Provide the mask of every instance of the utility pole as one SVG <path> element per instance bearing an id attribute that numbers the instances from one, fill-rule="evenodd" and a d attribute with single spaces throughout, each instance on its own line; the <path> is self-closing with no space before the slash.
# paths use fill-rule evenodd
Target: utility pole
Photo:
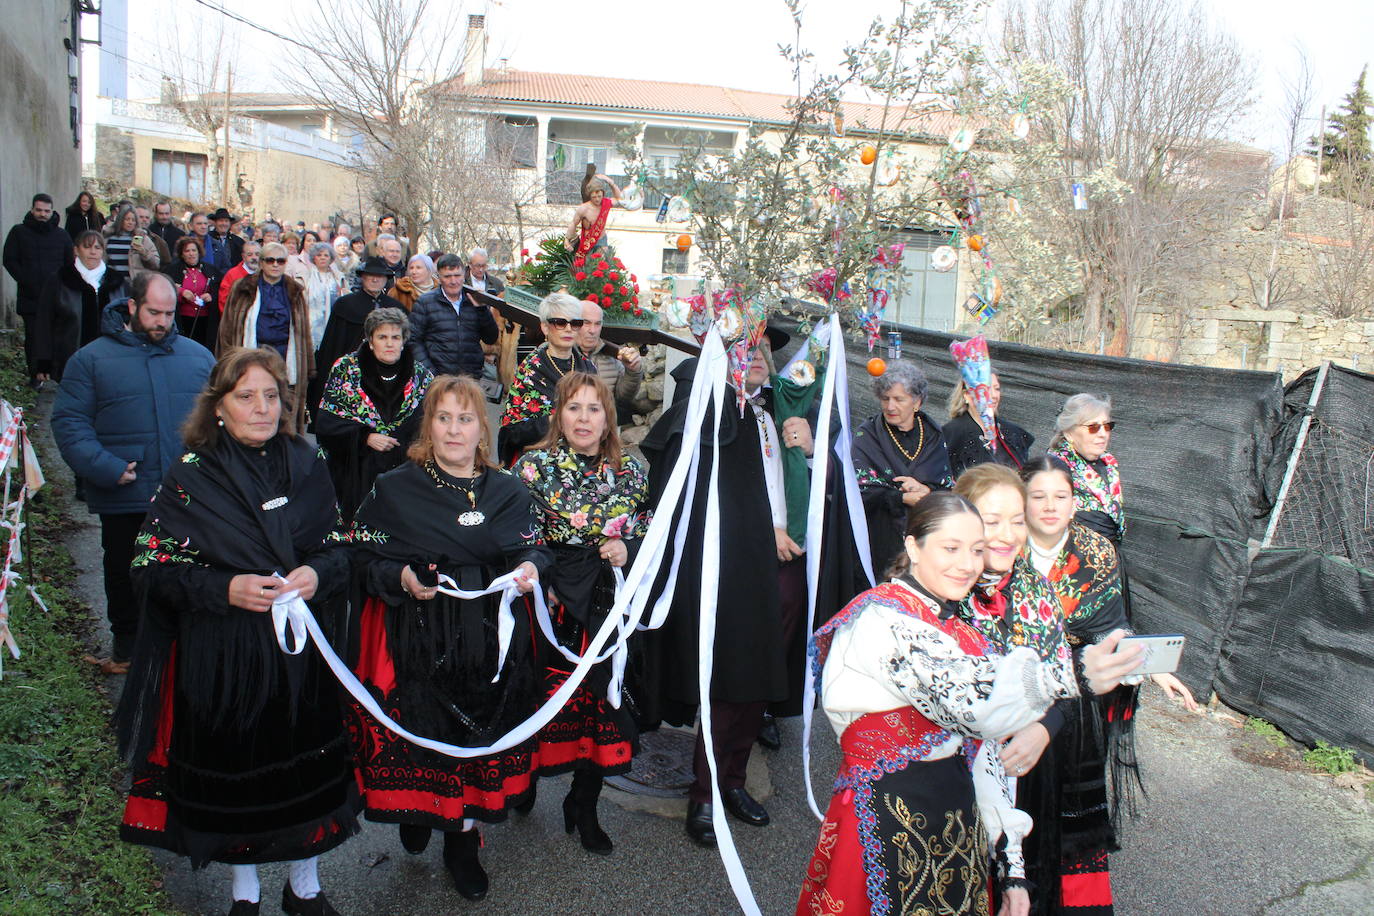
<path id="1" fill-rule="evenodd" d="M 231 143 L 230 110 L 233 70 L 231 63 L 228 69 L 225 95 L 224 118 L 224 140 L 222 164 L 222 206 L 228 207 L 230 202 L 229 198 L 230 188 L 230 153 Z"/>

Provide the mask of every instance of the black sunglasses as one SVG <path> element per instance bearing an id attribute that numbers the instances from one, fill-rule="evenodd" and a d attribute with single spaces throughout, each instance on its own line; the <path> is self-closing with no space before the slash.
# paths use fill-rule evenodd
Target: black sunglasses
<path id="1" fill-rule="evenodd" d="M 570 326 L 575 329 L 579 329 L 583 327 L 585 323 L 585 319 L 578 318 L 574 319 L 559 317 L 551 317 L 546 321 L 550 326 L 558 328 L 564 328 Z"/>
<path id="2" fill-rule="evenodd" d="M 1089 423 L 1081 425 L 1091 434 L 1096 434 L 1103 429 L 1109 432 L 1113 431 L 1116 425 L 1116 421 L 1109 421 L 1101 423 Z"/>
<path id="3" fill-rule="evenodd" d="M 287 263 L 287 258 L 269 257 L 260 257 L 260 263 L 264 264 L 283 265 Z"/>

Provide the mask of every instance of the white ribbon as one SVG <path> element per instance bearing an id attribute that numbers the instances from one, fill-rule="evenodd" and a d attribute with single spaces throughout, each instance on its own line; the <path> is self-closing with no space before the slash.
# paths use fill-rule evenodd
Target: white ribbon
<path id="1" fill-rule="evenodd" d="M 808 523 L 806 543 L 808 608 L 808 650 L 810 645 L 809 635 L 817 630 L 816 607 L 820 569 L 825 506 L 825 489 L 830 456 L 828 447 L 832 406 L 838 399 L 840 430 L 834 448 L 839 461 L 841 483 L 861 564 L 870 584 L 876 582 L 871 565 L 866 520 L 852 460 L 846 354 L 839 315 L 832 312 L 828 324 L 816 337 L 826 339 L 829 350 L 821 395 L 816 442 L 822 445 L 815 450 L 808 504 Z M 823 819 L 810 777 L 810 747 L 817 688 L 809 652 L 804 662 L 802 761 L 804 782 L 809 806 L 818 819 Z"/>

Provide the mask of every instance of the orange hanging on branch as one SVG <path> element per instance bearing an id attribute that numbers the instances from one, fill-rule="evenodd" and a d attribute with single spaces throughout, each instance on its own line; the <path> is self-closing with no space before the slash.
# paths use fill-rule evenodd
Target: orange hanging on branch
<path id="1" fill-rule="evenodd" d="M 885 373 L 887 366 L 885 360 L 879 357 L 872 357 L 867 364 L 867 370 L 872 377 L 880 377 Z"/>
<path id="2" fill-rule="evenodd" d="M 974 234 L 967 237 L 966 243 L 968 248 L 975 252 L 981 252 L 984 246 L 984 241 L 981 235 Z"/>
<path id="3" fill-rule="evenodd" d="M 871 144 L 864 144 L 860 150 L 860 160 L 863 165 L 871 165 L 875 162 L 877 155 L 876 147 Z"/>
<path id="4" fill-rule="evenodd" d="M 692 247 L 692 237 L 688 234 L 685 233 L 678 236 L 676 243 L 677 249 L 681 252 L 686 252 Z"/>

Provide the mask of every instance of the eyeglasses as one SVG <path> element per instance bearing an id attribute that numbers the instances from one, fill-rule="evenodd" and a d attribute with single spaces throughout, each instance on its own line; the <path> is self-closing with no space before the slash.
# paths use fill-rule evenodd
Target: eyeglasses
<path id="1" fill-rule="evenodd" d="M 1096 422 L 1093 423 L 1081 424 L 1090 434 L 1096 434 L 1105 429 L 1108 432 L 1113 431 L 1116 425 L 1115 421 L 1108 421 L 1100 423 Z"/>
<path id="2" fill-rule="evenodd" d="M 287 258 L 271 257 L 262 257 L 259 259 L 261 264 L 278 265 L 283 265 L 287 263 Z"/>
<path id="3" fill-rule="evenodd" d="M 583 327 L 586 322 L 582 318 L 572 319 L 557 317 L 553 317 L 546 320 L 550 326 L 561 329 L 570 326 L 575 329 L 579 329 Z"/>

